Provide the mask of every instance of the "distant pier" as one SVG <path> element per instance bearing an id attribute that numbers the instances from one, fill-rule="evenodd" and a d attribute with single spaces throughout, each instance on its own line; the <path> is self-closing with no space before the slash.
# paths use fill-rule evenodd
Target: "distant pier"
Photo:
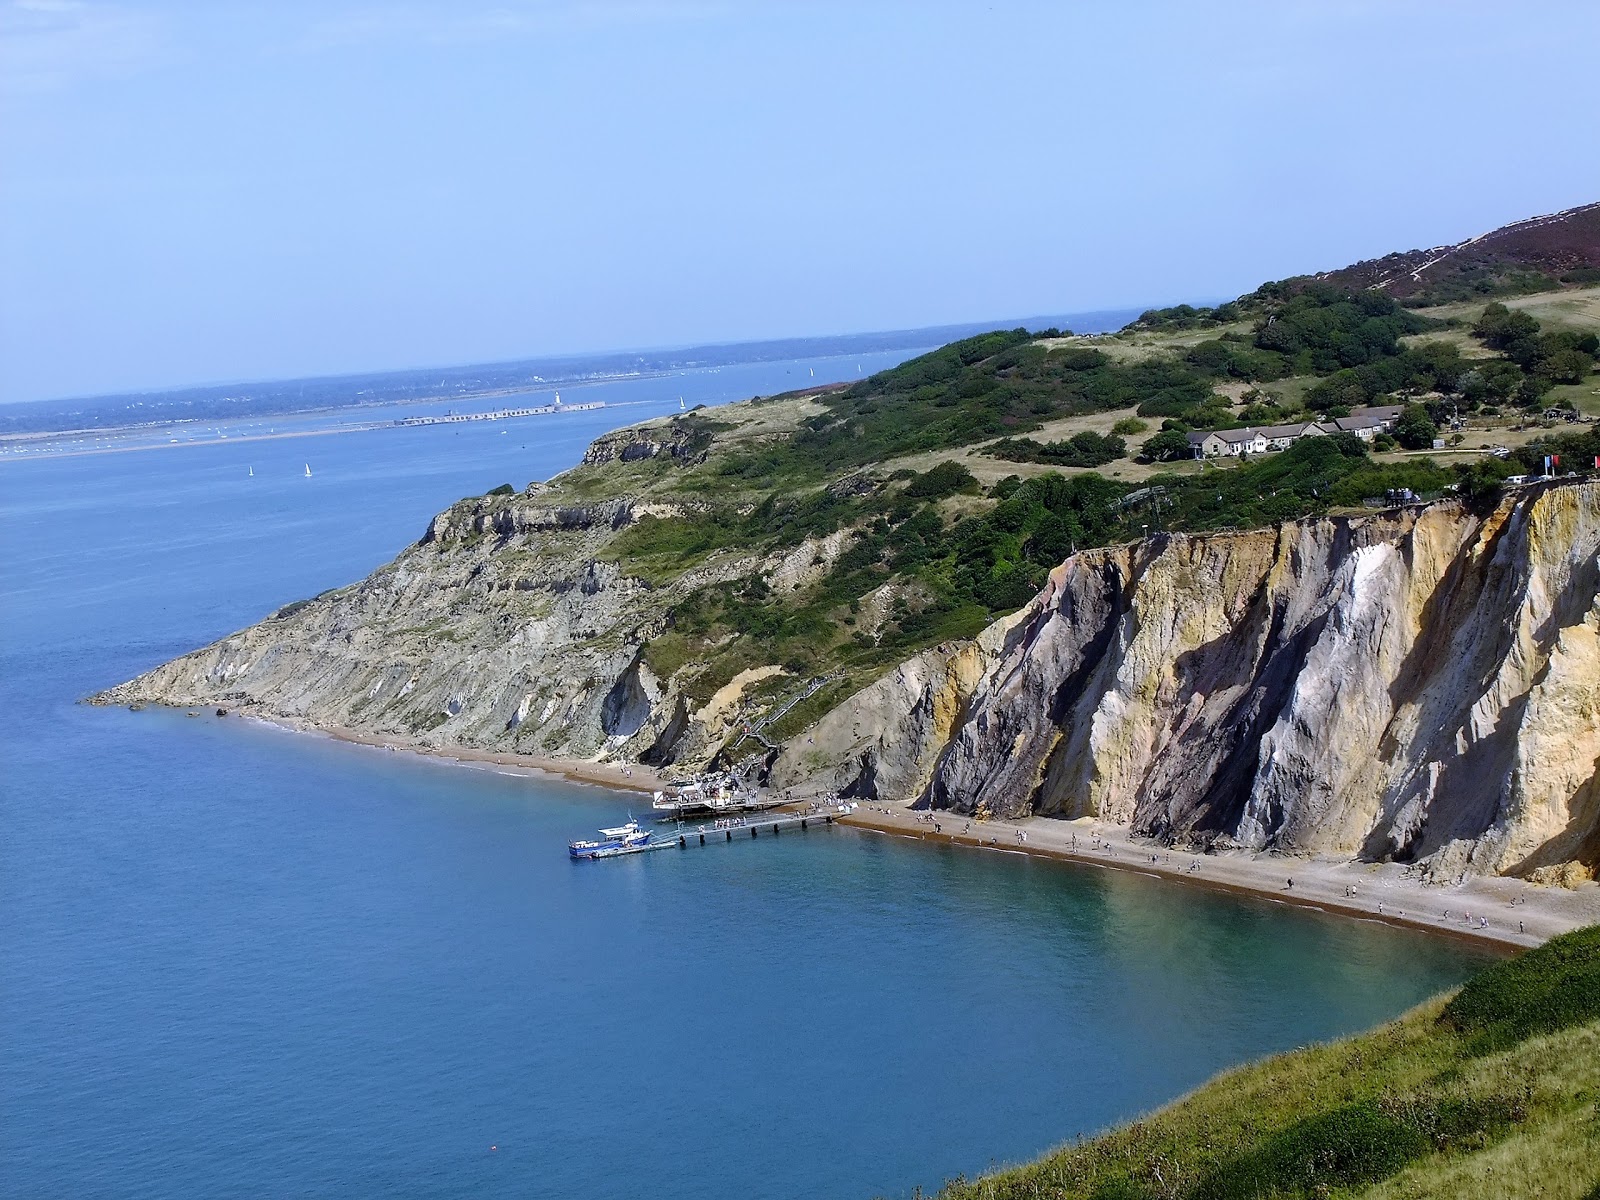
<path id="1" fill-rule="evenodd" d="M 553 404 L 543 406 L 500 410 L 483 413 L 449 413 L 439 416 L 410 417 L 397 420 L 395 424 L 402 426 L 426 426 L 457 423 L 492 421 L 563 412 L 574 412 L 600 409 L 605 407 L 604 401 L 593 401 L 576 404 L 562 404 L 558 398 Z"/>
<path id="2" fill-rule="evenodd" d="M 854 810 L 855 804 L 842 804 L 809 811 L 765 815 L 758 817 L 731 817 L 662 835 L 658 833 L 650 842 L 635 846 L 622 846 L 593 853 L 592 858 L 609 858 L 705 845 L 709 842 L 728 842 L 780 835 L 786 831 L 804 831 L 814 826 L 830 826 Z"/>

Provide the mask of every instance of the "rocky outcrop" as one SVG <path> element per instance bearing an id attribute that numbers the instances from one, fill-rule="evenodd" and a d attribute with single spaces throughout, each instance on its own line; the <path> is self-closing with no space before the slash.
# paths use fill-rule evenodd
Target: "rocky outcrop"
<path id="1" fill-rule="evenodd" d="M 680 419 L 662 419 L 620 429 L 596 439 L 588 448 L 582 461 L 584 465 L 594 466 L 614 462 L 629 463 L 664 455 L 680 463 L 692 463 L 704 460 L 711 438 L 706 432 Z"/>
<path id="2" fill-rule="evenodd" d="M 1257 532 L 1200 537 L 1173 535 L 1078 555 L 1052 573 L 1047 588 L 1012 624 L 1005 646 L 979 678 L 917 801 L 940 808 L 1099 817 L 1169 840 L 1419 862 L 1434 873 L 1533 873 L 1576 860 L 1593 869 L 1600 846 L 1600 505 L 1594 484 L 1520 489 L 1484 518 L 1447 503 L 1363 518 L 1307 520 Z M 929 715 L 910 736 L 936 725 Z"/>
<path id="3" fill-rule="evenodd" d="M 555 503 L 559 493 L 536 484 L 523 494 L 462 501 L 434 519 L 421 539 L 363 582 L 283 607 L 271 618 L 95 697 L 97 702 L 224 706 L 237 712 L 401 738 L 435 748 L 456 745 L 583 759 L 637 760 L 653 749 L 658 761 L 680 761 L 691 770 L 716 754 L 733 717 L 723 704 L 696 701 L 688 690 L 697 682 L 693 662 L 662 679 L 645 659 L 644 647 L 665 625 L 673 604 L 685 590 L 761 569 L 749 556 L 715 555 L 673 585 L 655 586 L 624 571 L 605 552 L 611 540 L 640 516 L 669 513 L 672 506 L 621 499 L 582 503 Z"/>

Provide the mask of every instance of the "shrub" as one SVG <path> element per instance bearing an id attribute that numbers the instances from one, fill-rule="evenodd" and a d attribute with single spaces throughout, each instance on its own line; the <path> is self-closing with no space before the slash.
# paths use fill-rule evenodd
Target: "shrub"
<path id="1" fill-rule="evenodd" d="M 1102 465 L 1121 457 L 1126 453 L 1126 444 L 1121 436 L 1103 436 L 1085 430 L 1064 441 L 1041 443 L 1031 438 L 1003 439 L 990 447 L 986 453 L 1009 461 L 1045 463 L 1060 466 L 1091 467 Z"/>
<path id="2" fill-rule="evenodd" d="M 1556 938 L 1519 957 L 1493 966 L 1468 982 L 1441 1014 L 1440 1021 L 1471 1039 L 1473 1049 L 1480 1054 L 1500 1050 L 1533 1036 L 1550 1033 L 1600 1019 L 1600 926 L 1590 926 Z"/>
<path id="3" fill-rule="evenodd" d="M 1177 430 L 1163 430 L 1145 441 L 1141 451 L 1143 456 L 1154 461 L 1167 461 L 1187 458 L 1191 454 L 1187 434 Z"/>
<path id="4" fill-rule="evenodd" d="M 905 490 L 906 495 L 925 499 L 939 499 L 959 492 L 976 490 L 978 482 L 966 466 L 953 460 L 947 460 L 910 479 Z"/>
<path id="5" fill-rule="evenodd" d="M 1396 423 L 1394 436 L 1401 446 L 1411 450 L 1430 449 L 1438 431 L 1426 408 L 1420 405 L 1410 405 L 1403 411 Z"/>
<path id="6" fill-rule="evenodd" d="M 509 496 L 515 494 L 516 489 L 508 482 L 490 490 L 486 495 L 491 497 L 504 496 Z"/>

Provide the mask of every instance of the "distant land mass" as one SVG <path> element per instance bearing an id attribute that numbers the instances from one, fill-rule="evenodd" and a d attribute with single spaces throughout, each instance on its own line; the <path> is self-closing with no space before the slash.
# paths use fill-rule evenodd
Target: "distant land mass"
<path id="1" fill-rule="evenodd" d="M 286 380 L 217 384 L 0 405 L 0 435 L 15 435 L 282 415 L 374 405 L 512 394 L 540 387 L 729 365 L 927 348 L 995 328 L 999 324 L 1093 331 L 1115 329 L 1137 314 L 1137 309 L 1095 311 L 877 332 L 698 345 L 689 347 L 540 357 L 504 362 L 321 376 Z"/>

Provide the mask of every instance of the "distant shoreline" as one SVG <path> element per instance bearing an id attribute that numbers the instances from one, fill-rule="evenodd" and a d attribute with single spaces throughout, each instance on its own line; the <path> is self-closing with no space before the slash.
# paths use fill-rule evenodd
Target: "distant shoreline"
<path id="1" fill-rule="evenodd" d="M 14 454 L 0 454 L 0 463 L 54 460 L 119 453 L 178 449 L 186 447 L 227 445 L 366 432 L 389 429 L 436 428 L 432 425 L 418 426 L 402 426 L 391 420 L 385 420 L 290 431 L 179 439 L 159 442 L 67 450 L 38 454 L 27 458 Z M 6 435 L 5 440 L 12 444 L 60 440 L 65 435 L 57 434 Z M 605 403 L 608 410 L 658 403 L 653 401 L 630 400 Z M 315 415 L 310 413 L 299 413 L 285 419 Z M 529 417 L 508 417 L 504 420 L 525 420 Z M 121 432 L 125 433 L 134 427 L 123 427 Z M 548 417 L 560 414 L 537 414 Z"/>

